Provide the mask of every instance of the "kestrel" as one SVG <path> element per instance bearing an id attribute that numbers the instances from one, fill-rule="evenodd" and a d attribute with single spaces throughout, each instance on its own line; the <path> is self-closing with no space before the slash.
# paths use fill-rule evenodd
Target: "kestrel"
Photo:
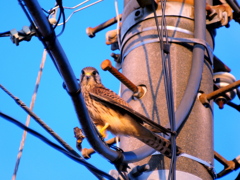
<path id="1" fill-rule="evenodd" d="M 81 92 L 83 96 L 90 116 L 93 122 L 100 133 L 104 138 L 106 135 L 106 131 L 110 131 L 112 134 L 119 135 L 133 136 L 141 141 L 165 155 L 171 158 L 171 142 L 168 140 L 156 134 L 144 127 L 143 128 L 143 123 L 147 123 L 164 134 L 171 133 L 171 131 L 161 126 L 139 113 L 133 110 L 130 105 L 114 92 L 104 87 L 102 83 L 98 72 L 95 68 L 91 67 L 87 67 L 82 69 L 82 73 L 80 79 Z M 179 147 L 177 153 L 180 151 Z"/>

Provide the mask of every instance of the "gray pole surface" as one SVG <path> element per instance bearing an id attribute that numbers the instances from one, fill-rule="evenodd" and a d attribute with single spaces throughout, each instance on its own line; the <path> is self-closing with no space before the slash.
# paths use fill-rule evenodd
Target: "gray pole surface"
<path id="1" fill-rule="evenodd" d="M 166 126 L 169 124 L 167 105 L 165 94 L 163 74 L 162 73 L 162 62 L 155 21 L 150 8 L 140 8 L 136 0 L 125 0 L 124 11 L 122 17 L 122 28 L 121 33 L 122 39 L 122 53 L 123 57 L 122 70 L 124 75 L 137 85 L 145 85 L 147 89 L 146 95 L 140 99 L 132 99 L 132 92 L 123 85 L 121 86 L 122 97 L 135 109 L 161 125 Z M 177 137 L 177 145 L 181 147 L 185 153 L 189 154 L 205 161 L 213 163 L 213 129 L 212 108 L 206 108 L 198 101 L 196 92 L 194 98 L 194 104 L 188 116 Z M 213 91 L 211 63 L 203 59 L 203 46 L 199 45 L 193 50 L 193 44 L 182 44 L 170 43 L 170 52 L 172 75 L 172 79 L 174 102 L 174 110 L 176 112 L 183 97 L 188 84 L 190 74 L 195 56 L 193 59 L 193 51 L 199 51 L 194 54 L 204 61 L 202 75 L 199 90 L 208 93 Z M 167 2 L 166 9 L 166 18 L 168 33 L 168 37 L 181 38 L 194 38 L 194 33 L 194 10 L 193 5 L 185 4 L 177 2 Z M 145 172 L 136 179 L 167 179 L 170 161 L 171 160 L 159 154 L 147 157 L 143 160 L 131 164 L 132 166 L 141 165 L 148 163 L 150 166 L 150 172 Z M 177 179 L 189 179 L 196 180 L 200 179 L 209 180 L 213 179 L 204 166 L 197 162 L 185 157 L 178 157 L 177 162 Z M 130 151 L 145 145 L 134 138 L 125 137 L 121 137 L 121 148 L 125 151 Z M 209 32 L 206 30 L 206 40 L 212 46 L 212 38 Z M 157 16 L 161 14 L 160 2 L 158 3 Z M 205 9 L 202 9 L 203 15 L 205 17 Z M 158 17 L 159 25 L 162 17 Z M 205 36 L 205 31 L 202 35 L 200 31 L 200 36 Z"/>

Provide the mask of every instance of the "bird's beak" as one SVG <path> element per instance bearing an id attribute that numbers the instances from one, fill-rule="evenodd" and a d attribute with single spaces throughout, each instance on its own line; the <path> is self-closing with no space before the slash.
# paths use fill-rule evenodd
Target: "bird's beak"
<path id="1" fill-rule="evenodd" d="M 91 76 L 91 73 L 86 73 L 85 76 L 87 80 L 89 80 Z"/>

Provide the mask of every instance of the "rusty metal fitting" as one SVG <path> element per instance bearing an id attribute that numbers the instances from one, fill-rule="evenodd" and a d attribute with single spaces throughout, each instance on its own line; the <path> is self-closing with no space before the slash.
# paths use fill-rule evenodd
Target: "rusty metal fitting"
<path id="1" fill-rule="evenodd" d="M 92 157 L 90 156 L 95 153 L 94 149 L 90 148 L 92 149 L 83 148 L 81 152 L 81 153 L 84 158 L 84 159 L 88 159 Z"/>
<path id="2" fill-rule="evenodd" d="M 117 17 L 112 18 L 97 26 L 92 28 L 93 27 L 90 27 L 86 28 L 86 32 L 89 37 L 93 38 L 97 32 L 98 32 L 114 24 L 119 20 L 117 19 L 121 20 L 122 17 L 121 14 Z"/>
<path id="3" fill-rule="evenodd" d="M 204 93 L 199 96 L 199 99 L 202 104 L 206 106 L 208 105 L 210 100 L 215 99 L 219 96 L 221 96 L 226 93 L 240 86 L 240 80 L 237 81 L 232 83 L 224 87 L 218 89 L 208 94 L 204 94 Z"/>
<path id="4" fill-rule="evenodd" d="M 139 99 L 143 97 L 147 91 L 147 90 L 146 86 L 142 85 L 138 85 L 140 86 L 137 86 L 138 90 L 137 92 L 133 94 L 133 96 Z"/>
<path id="5" fill-rule="evenodd" d="M 208 13 L 206 21 L 206 23 L 209 27 L 210 26 L 217 28 L 223 26 L 229 27 L 229 22 L 232 18 L 233 16 L 231 7 L 227 4 L 226 3 L 219 5 L 212 6 L 207 3 L 206 6 L 206 10 Z"/>
<path id="6" fill-rule="evenodd" d="M 106 38 L 106 45 L 111 45 L 117 43 L 118 43 L 118 38 L 119 30 L 117 29 L 113 29 L 115 30 L 111 30 L 107 32 L 105 36 Z"/>
<path id="7" fill-rule="evenodd" d="M 207 98 L 207 94 L 201 92 L 199 96 L 198 94 L 198 98 L 202 104 L 206 107 L 209 107 L 209 100 Z"/>
<path id="8" fill-rule="evenodd" d="M 146 92 L 146 87 L 142 86 L 144 85 L 137 86 L 134 84 L 127 78 L 114 67 L 112 65 L 110 60 L 107 59 L 105 60 L 101 63 L 101 68 L 105 71 L 107 70 L 111 73 L 133 92 L 133 96 L 140 99 Z"/>
<path id="9" fill-rule="evenodd" d="M 76 127 L 74 129 L 74 136 L 76 139 L 76 146 L 79 151 L 82 151 L 82 143 L 85 137 L 82 130 L 80 128 Z"/>
<path id="10" fill-rule="evenodd" d="M 91 149 L 83 148 L 81 152 L 83 157 L 86 159 L 88 159 L 92 156 L 91 155 L 95 153 L 95 150 L 91 148 L 89 148 Z M 116 143 L 116 137 L 111 139 L 110 139 L 105 142 L 110 146 Z"/>
<path id="11" fill-rule="evenodd" d="M 215 103 L 218 105 L 219 109 L 223 109 L 224 105 L 227 103 L 227 99 L 226 98 L 222 96 L 223 97 L 216 98 Z"/>
<path id="12" fill-rule="evenodd" d="M 223 177 L 224 176 L 228 174 L 234 170 L 237 170 L 240 166 L 240 156 L 239 156 L 234 159 L 230 161 L 229 161 L 215 151 L 214 152 L 214 158 L 225 167 L 224 168 L 222 171 L 217 174 L 217 178 Z"/>

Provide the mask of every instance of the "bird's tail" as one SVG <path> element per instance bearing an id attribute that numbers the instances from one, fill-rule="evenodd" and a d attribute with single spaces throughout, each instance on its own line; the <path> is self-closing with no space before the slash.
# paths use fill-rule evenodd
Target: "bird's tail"
<path id="1" fill-rule="evenodd" d="M 151 133 L 151 136 L 146 137 L 140 136 L 142 137 L 137 137 L 139 140 L 153 148 L 158 151 L 162 154 L 170 158 L 172 157 L 171 143 L 170 141 L 166 139 L 161 136 L 154 133 Z M 181 154 L 181 151 L 180 147 L 176 146 L 176 153 L 177 155 Z"/>

